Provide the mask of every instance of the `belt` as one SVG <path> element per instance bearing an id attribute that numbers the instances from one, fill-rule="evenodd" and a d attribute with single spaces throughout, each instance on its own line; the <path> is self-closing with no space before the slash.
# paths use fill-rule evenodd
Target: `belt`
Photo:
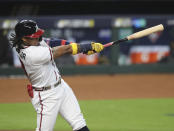
<path id="1" fill-rule="evenodd" d="M 40 87 L 42 88 L 33 87 L 32 85 L 32 88 L 36 91 L 45 91 L 51 89 L 53 87 L 54 88 L 58 86 L 60 83 L 61 85 L 61 77 L 58 82 L 56 82 L 52 87 L 51 85 L 46 87 Z"/>

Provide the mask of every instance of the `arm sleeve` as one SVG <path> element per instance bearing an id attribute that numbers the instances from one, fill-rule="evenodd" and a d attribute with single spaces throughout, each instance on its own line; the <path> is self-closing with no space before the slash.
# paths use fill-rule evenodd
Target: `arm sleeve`
<path id="1" fill-rule="evenodd" d="M 54 38 L 46 38 L 45 41 L 50 47 L 60 46 L 63 45 L 67 45 L 73 42 L 69 42 L 66 40 Z"/>
<path id="2" fill-rule="evenodd" d="M 30 60 L 32 64 L 37 65 L 44 64 L 52 60 L 53 58 L 52 49 L 49 47 L 37 46 L 39 47 L 36 46 L 32 48 L 31 51 L 30 56 Z"/>

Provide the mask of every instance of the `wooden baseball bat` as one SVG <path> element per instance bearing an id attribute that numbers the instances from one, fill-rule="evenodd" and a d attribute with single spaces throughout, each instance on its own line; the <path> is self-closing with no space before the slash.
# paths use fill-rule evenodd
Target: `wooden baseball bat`
<path id="1" fill-rule="evenodd" d="M 125 38 L 115 41 L 105 44 L 104 47 L 106 47 L 116 44 L 120 44 L 118 43 L 124 42 L 130 40 L 137 39 L 151 34 L 157 32 L 165 30 L 164 29 L 163 25 L 161 24 L 159 24 L 159 25 L 151 27 L 152 28 L 148 28 L 138 32 L 134 33 L 130 35 Z"/>

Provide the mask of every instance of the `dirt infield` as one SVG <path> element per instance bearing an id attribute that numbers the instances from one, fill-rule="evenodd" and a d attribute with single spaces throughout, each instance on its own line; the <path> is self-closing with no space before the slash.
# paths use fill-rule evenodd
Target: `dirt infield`
<path id="1" fill-rule="evenodd" d="M 63 77 L 66 82 L 72 87 L 78 99 L 82 100 L 95 99 L 105 99 L 138 98 L 170 98 L 174 97 L 174 81 L 173 83 L 174 78 L 174 74 L 152 74 L 140 75 L 136 74 L 138 75 L 96 75 L 74 76 L 65 76 Z M 26 86 L 28 82 L 28 80 L 24 78 L 14 78 L 16 79 L 1 78 L 0 81 L 0 103 L 25 102 L 29 102 L 30 100 L 28 95 L 27 92 Z"/>

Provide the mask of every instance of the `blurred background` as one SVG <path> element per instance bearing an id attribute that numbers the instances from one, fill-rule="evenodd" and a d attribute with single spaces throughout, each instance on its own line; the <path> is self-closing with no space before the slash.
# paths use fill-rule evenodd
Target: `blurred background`
<path id="1" fill-rule="evenodd" d="M 10 48 L 8 41 L 9 34 L 13 31 L 15 24 L 22 19 L 32 19 L 36 21 L 40 27 L 45 30 L 44 38 L 45 37 L 57 38 L 79 43 L 88 43 L 92 41 L 99 42 L 105 44 L 109 42 L 123 38 L 133 33 L 159 24 L 163 24 L 165 29 L 163 32 L 158 32 L 143 38 L 122 43 L 118 46 L 113 46 L 107 48 L 99 54 L 88 56 L 81 54 L 73 56 L 65 56 L 56 60 L 57 66 L 61 67 L 63 74 L 90 73 L 109 73 L 123 72 L 121 70 L 131 71 L 131 68 L 137 68 L 137 72 L 142 71 L 155 71 L 151 68 L 155 67 L 156 71 L 167 72 L 165 71 L 171 72 L 171 64 L 173 64 L 174 50 L 174 12 L 172 9 L 174 2 L 167 0 L 125 0 L 37 0 L 39 1 L 31 0 L 1 0 L 0 3 L 0 42 L 0 71 L 2 76 L 5 72 L 7 75 L 11 75 L 5 71 L 11 69 L 11 74 L 16 73 L 22 73 L 20 70 L 21 65 L 14 50 Z M 106 69 L 108 66 L 113 68 Z M 122 69 L 120 70 L 116 69 L 119 67 Z M 163 67 L 167 65 L 167 69 Z M 19 68 L 14 70 L 12 68 Z M 83 70 L 84 67 L 87 70 Z M 69 71 L 73 69 L 73 72 Z"/>
<path id="2" fill-rule="evenodd" d="M 0 0 L 0 131 L 9 130 L 22 131 L 26 131 L 34 130 L 36 126 L 36 115 L 29 98 L 26 87 L 28 81 L 22 68 L 16 53 L 10 46 L 8 41 L 9 35 L 13 30 L 16 23 L 22 19 L 33 19 L 38 23 L 39 27 L 45 30 L 44 38 L 57 38 L 79 43 L 83 44 L 88 43 L 93 41 L 105 44 L 109 42 L 121 39 L 133 33 L 162 23 L 164 27 L 164 32 L 158 32 L 142 38 L 125 42 L 119 45 L 106 48 L 101 53 L 88 56 L 80 54 L 74 56 L 70 55 L 66 55 L 55 60 L 63 77 L 73 89 L 78 99 L 86 120 L 91 130 L 92 131 L 174 131 L 174 89 L 173 85 L 174 73 L 174 0 Z M 69 131 L 71 130 L 70 126 L 62 119 L 58 119 L 54 130 Z"/>

